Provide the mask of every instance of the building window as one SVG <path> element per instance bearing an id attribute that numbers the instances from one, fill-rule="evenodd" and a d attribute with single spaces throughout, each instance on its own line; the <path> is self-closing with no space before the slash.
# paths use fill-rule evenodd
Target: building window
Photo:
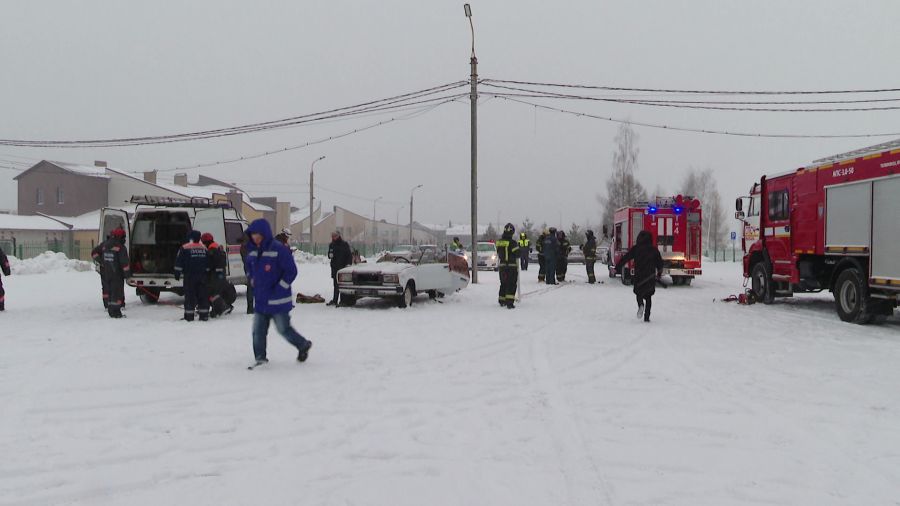
<path id="1" fill-rule="evenodd" d="M 36 204 L 40 206 L 44 205 L 44 193 L 42 188 L 38 188 L 36 191 Z"/>
<path id="2" fill-rule="evenodd" d="M 57 187 L 57 204 L 64 204 L 64 191 L 62 187 Z"/>

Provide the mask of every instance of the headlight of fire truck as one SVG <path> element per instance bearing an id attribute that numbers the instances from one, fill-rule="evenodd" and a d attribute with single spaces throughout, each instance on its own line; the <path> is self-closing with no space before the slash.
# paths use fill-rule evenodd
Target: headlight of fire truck
<path id="1" fill-rule="evenodd" d="M 382 279 L 384 284 L 399 284 L 399 275 L 397 274 L 384 274 Z"/>

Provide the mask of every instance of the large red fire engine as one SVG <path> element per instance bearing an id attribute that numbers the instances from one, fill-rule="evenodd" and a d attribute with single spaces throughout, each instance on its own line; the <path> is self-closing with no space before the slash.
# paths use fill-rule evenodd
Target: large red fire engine
<path id="1" fill-rule="evenodd" d="M 637 236 L 643 229 L 650 232 L 661 254 L 664 264 L 664 275 L 670 275 L 675 285 L 690 285 L 693 278 L 702 274 L 701 265 L 702 232 L 701 234 L 702 213 L 699 200 L 679 195 L 675 197 L 665 198 L 657 197 L 655 201 L 637 203 L 632 206 L 620 208 L 615 212 L 613 238 L 608 263 L 610 278 L 620 274 L 623 284 L 631 284 L 634 267 L 632 261 L 619 272 L 615 271 L 615 264 L 634 244 Z"/>
<path id="2" fill-rule="evenodd" d="M 817 160 L 811 165 L 785 174 L 764 177 L 752 187 L 750 196 L 738 198 L 736 217 L 744 223 L 743 244 L 743 275 L 752 281 L 752 294 L 764 303 L 770 303 L 778 296 L 788 297 L 796 293 L 829 290 L 834 294 L 838 314 L 843 321 L 865 323 L 891 315 L 900 295 L 900 140 Z M 744 201 L 749 201 L 748 211 L 744 213 Z"/>

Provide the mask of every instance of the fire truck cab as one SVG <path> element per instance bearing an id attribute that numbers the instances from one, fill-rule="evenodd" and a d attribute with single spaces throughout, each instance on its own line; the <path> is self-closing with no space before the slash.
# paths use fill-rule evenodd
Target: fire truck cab
<path id="1" fill-rule="evenodd" d="M 756 299 L 770 305 L 776 297 L 791 297 L 794 293 L 830 291 L 834 294 L 837 313 L 844 322 L 869 323 L 892 314 L 900 296 L 900 140 L 817 160 L 811 165 L 784 174 L 765 176 L 752 186 L 749 196 L 737 198 L 735 217 L 743 222 L 743 276 L 751 281 L 751 293 Z"/>
<path id="2" fill-rule="evenodd" d="M 673 197 L 657 198 L 652 202 L 640 202 L 628 207 L 619 208 L 615 213 L 611 247 L 608 259 L 609 274 L 611 278 L 620 274 L 623 284 L 631 284 L 634 267 L 630 261 L 620 272 L 615 269 L 616 264 L 634 244 L 637 236 L 643 229 L 650 232 L 661 254 L 664 264 L 663 274 L 671 276 L 674 285 L 690 285 L 694 277 L 702 274 L 701 264 L 702 242 L 702 214 L 699 200 L 689 197 L 680 195 Z"/>

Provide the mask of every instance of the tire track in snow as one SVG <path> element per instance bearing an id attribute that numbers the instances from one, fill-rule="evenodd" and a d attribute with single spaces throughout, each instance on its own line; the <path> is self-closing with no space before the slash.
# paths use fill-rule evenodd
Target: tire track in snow
<path id="1" fill-rule="evenodd" d="M 609 505 L 613 504 L 611 488 L 604 478 L 589 452 L 585 438 L 576 421 L 574 415 L 558 385 L 555 375 L 546 358 L 546 351 L 536 332 L 531 335 L 523 354 L 527 353 L 528 375 L 536 390 L 537 401 L 544 411 L 544 421 L 547 426 L 559 459 L 560 467 L 566 486 L 568 505 L 575 506 L 605 504 Z"/>

